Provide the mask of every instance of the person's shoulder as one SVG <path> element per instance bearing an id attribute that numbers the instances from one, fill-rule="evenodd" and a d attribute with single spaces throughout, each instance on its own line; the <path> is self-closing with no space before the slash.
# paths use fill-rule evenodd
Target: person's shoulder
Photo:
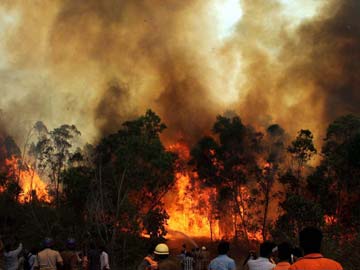
<path id="1" fill-rule="evenodd" d="M 343 269 L 342 265 L 338 262 L 332 259 L 328 258 L 322 258 L 322 260 L 323 260 L 327 263 L 325 264 L 332 265 L 337 268 L 334 269 Z"/>

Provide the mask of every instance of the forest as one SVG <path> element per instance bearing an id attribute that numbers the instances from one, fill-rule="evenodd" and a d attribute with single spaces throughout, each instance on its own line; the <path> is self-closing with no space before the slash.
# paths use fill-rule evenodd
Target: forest
<path id="1" fill-rule="evenodd" d="M 175 196 L 176 174 L 187 171 L 191 177 L 187 188 L 190 195 L 193 191 L 206 197 L 193 201 L 192 214 L 206 216 L 207 224 L 201 224 L 208 232 L 208 242 L 215 242 L 224 237 L 249 248 L 266 239 L 278 241 L 286 240 L 296 245 L 298 232 L 306 226 L 312 225 L 322 228 L 325 236 L 324 253 L 341 262 L 345 269 L 355 269 L 360 262 L 353 252 L 360 249 L 360 117 L 355 115 L 345 115 L 336 119 L 328 125 L 324 138 L 315 138 L 311 130 L 301 128 L 295 136 L 291 136 L 279 125 L 275 124 L 265 127 L 257 127 L 244 123 L 238 115 L 231 113 L 220 115 L 215 119 L 211 130 L 191 144 L 185 144 L 190 155 L 185 158 L 172 147 L 163 143 L 163 132 L 167 127 L 155 112 L 148 110 L 144 115 L 124 122 L 115 133 L 104 136 L 93 144 L 80 144 L 81 133 L 76 126 L 65 124 L 51 130 L 41 121 L 36 122 L 31 130 L 27 131 L 24 145 L 18 145 L 8 133 L 0 133 L 0 233 L 4 242 L 16 236 L 28 246 L 39 245 L 44 237 L 51 236 L 61 249 L 62 241 L 70 236 L 76 238 L 80 248 L 85 253 L 91 241 L 107 246 L 114 269 L 133 269 L 145 254 L 148 246 L 165 238 L 170 227 L 167 222 L 171 216 L 165 196 Z M 181 198 L 172 202 L 181 205 Z"/>

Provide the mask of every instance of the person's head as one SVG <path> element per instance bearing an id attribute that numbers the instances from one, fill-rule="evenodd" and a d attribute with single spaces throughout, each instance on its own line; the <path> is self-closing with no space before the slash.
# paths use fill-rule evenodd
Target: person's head
<path id="1" fill-rule="evenodd" d="M 154 253 L 156 257 L 160 260 L 162 260 L 168 257 L 170 253 L 169 250 L 168 246 L 165 243 L 162 243 L 158 244 L 155 248 Z"/>
<path id="2" fill-rule="evenodd" d="M 273 242 L 269 241 L 267 241 L 263 242 L 260 246 L 260 256 L 262 257 L 269 258 L 271 256 L 273 248 L 276 246 Z"/>
<path id="3" fill-rule="evenodd" d="M 286 261 L 290 262 L 291 258 L 291 253 L 292 249 L 290 243 L 286 242 L 284 242 L 278 245 L 278 257 L 280 261 Z"/>
<path id="4" fill-rule="evenodd" d="M 308 227 L 304 229 L 299 233 L 299 238 L 300 246 L 303 250 L 305 255 L 307 254 L 314 253 L 320 253 L 322 239 L 323 237 L 322 232 L 318 229 L 314 227 Z"/>
<path id="5" fill-rule="evenodd" d="M 75 250 L 76 244 L 76 240 L 73 238 L 68 238 L 66 242 L 66 247 L 70 250 Z"/>
<path id="6" fill-rule="evenodd" d="M 4 248 L 5 252 L 10 252 L 12 248 L 12 244 L 9 242 L 7 243 L 6 243 Z"/>
<path id="7" fill-rule="evenodd" d="M 95 248 L 96 250 L 96 246 L 94 242 L 91 242 L 90 245 L 90 249 L 94 250 Z"/>
<path id="8" fill-rule="evenodd" d="M 207 250 L 205 246 L 202 246 L 201 250 L 204 251 L 206 251 Z"/>
<path id="9" fill-rule="evenodd" d="M 34 255 L 38 253 L 38 248 L 34 246 L 32 248 L 31 246 L 30 253 Z"/>
<path id="10" fill-rule="evenodd" d="M 102 252 L 106 252 L 106 249 L 105 245 L 100 245 L 99 249 L 101 253 Z"/>
<path id="11" fill-rule="evenodd" d="M 295 247 L 294 249 L 293 247 L 292 253 L 294 261 L 295 261 L 299 258 L 303 257 L 303 252 L 301 248 L 297 247 Z"/>
<path id="12" fill-rule="evenodd" d="M 43 242 L 43 246 L 46 248 L 51 248 L 53 246 L 54 242 L 52 238 L 48 237 L 46 237 Z"/>
<path id="13" fill-rule="evenodd" d="M 225 241 L 221 241 L 218 246 L 218 253 L 219 255 L 223 255 L 227 254 L 230 249 L 230 245 L 229 242 Z"/>

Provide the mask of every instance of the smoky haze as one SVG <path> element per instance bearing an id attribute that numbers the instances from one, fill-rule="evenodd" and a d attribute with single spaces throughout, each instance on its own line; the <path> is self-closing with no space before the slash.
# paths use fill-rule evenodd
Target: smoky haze
<path id="1" fill-rule="evenodd" d="M 192 1 L 164 0 L 143 1 L 137 0 L 75 1 L 71 0 L 35 1 L 3 1 L 0 5 L 0 38 L 5 41 L 0 44 L 0 91 L 1 95 L 0 106 L 7 131 L 21 142 L 26 132 L 36 120 L 41 120 L 51 126 L 67 123 L 76 125 L 87 141 L 94 141 L 100 136 L 117 130 L 123 121 L 141 114 L 149 107 L 157 112 L 168 126 L 165 136 L 168 141 L 181 139 L 192 142 L 210 129 L 216 115 L 233 109 L 248 123 L 263 127 L 276 122 L 293 134 L 301 128 L 310 128 L 318 135 L 322 135 L 327 123 L 343 113 L 359 113 L 359 62 L 360 50 L 359 23 L 360 5 L 356 0 L 338 1 L 321 1 L 314 15 L 297 22 L 280 1 L 265 1 L 241 0 L 243 15 L 230 35 L 221 38 L 218 27 L 222 19 L 216 16 L 214 5 L 223 2 L 219 0 L 196 0 Z"/>

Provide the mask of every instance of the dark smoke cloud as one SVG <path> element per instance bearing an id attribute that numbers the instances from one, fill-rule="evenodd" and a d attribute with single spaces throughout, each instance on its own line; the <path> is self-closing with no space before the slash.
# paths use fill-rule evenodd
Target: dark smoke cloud
<path id="1" fill-rule="evenodd" d="M 313 21 L 303 24 L 298 31 L 298 35 L 299 43 L 290 43 L 286 49 L 307 56 L 292 64 L 289 69 L 287 76 L 294 77 L 298 74 L 302 77 L 304 83 L 311 82 L 314 84 L 313 94 L 309 97 L 315 102 L 323 99 L 323 109 L 321 117 L 325 123 L 327 123 L 340 115 L 350 113 L 356 114 L 360 113 L 360 37 L 360 22 L 359 18 L 360 10 L 360 2 L 355 0 L 347 0 L 345 1 L 336 1 L 331 5 L 325 8 L 322 16 Z M 333 14 L 329 18 L 327 14 Z"/>
<path id="2" fill-rule="evenodd" d="M 86 140 L 93 141 L 105 134 L 116 130 L 123 120 L 142 114 L 149 108 L 159 113 L 169 128 L 166 134 L 168 140 L 173 141 L 179 138 L 192 142 L 210 129 L 216 115 L 234 109 L 245 122 L 264 127 L 277 122 L 292 134 L 301 128 L 311 128 L 319 139 L 329 121 L 344 113 L 359 113 L 359 41 L 359 2 L 354 0 L 326 1 L 316 15 L 297 25 L 293 23 L 292 14 L 286 14 L 280 1 L 242 0 L 243 16 L 232 37 L 219 41 L 216 30 L 217 20 L 208 10 L 211 1 L 205 0 L 186 1 L 170 0 L 155 0 L 151 1 L 129 0 L 46 1 L 15 1 L 0 3 L 0 13 L 9 14 L 17 21 L 2 33 L 7 54 L 7 65 L 0 67 L 1 95 L 0 106 L 6 116 L 7 129 L 17 139 L 23 137 L 25 126 L 29 128 L 36 120 L 42 120 L 51 127 L 64 123 L 75 124 L 82 132 Z M 223 98 L 230 90 L 238 94 L 224 102 Z M 115 84 L 113 78 L 119 78 Z"/>
<path id="3" fill-rule="evenodd" d="M 239 38 L 245 54 L 248 92 L 245 102 L 241 104 L 241 112 L 251 121 L 263 123 L 278 122 L 293 133 L 302 128 L 310 128 L 316 132 L 319 140 L 329 122 L 341 115 L 349 113 L 360 114 L 359 104 L 360 100 L 359 83 L 360 65 L 360 43 L 359 26 L 360 2 L 353 0 L 327 2 L 315 17 L 304 22 L 293 30 L 289 31 L 289 21 L 281 15 L 279 4 L 275 1 L 267 1 L 267 6 L 257 1 L 244 1 L 245 6 L 249 11 L 239 26 Z M 248 108 L 259 108 L 258 114 L 248 110 Z M 257 17 L 251 17 L 255 12 Z"/>

